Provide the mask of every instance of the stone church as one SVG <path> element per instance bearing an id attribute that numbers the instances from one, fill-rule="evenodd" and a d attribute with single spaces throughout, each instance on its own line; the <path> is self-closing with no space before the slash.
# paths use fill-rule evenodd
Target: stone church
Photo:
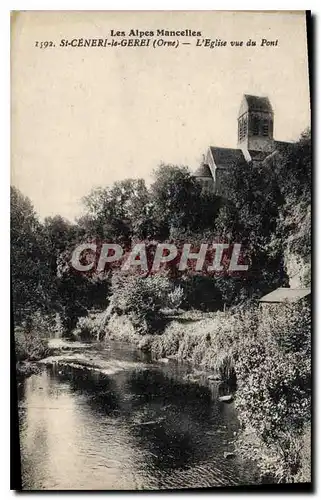
<path id="1" fill-rule="evenodd" d="M 273 134 L 274 122 L 274 112 L 268 97 L 255 96 L 245 94 L 242 100 L 238 117 L 238 135 L 237 148 L 226 148 L 214 146 L 210 146 L 201 165 L 193 175 L 202 183 L 204 189 L 208 191 L 213 191 L 217 194 L 222 194 L 223 188 L 223 178 L 225 173 L 231 165 L 244 161 L 251 163 L 260 162 L 275 154 L 276 151 L 280 150 L 289 144 L 287 143 L 274 140 Z"/>

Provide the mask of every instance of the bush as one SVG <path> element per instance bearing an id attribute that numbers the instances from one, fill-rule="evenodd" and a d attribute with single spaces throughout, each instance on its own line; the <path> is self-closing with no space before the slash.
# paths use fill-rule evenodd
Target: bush
<path id="1" fill-rule="evenodd" d="M 17 361 L 36 361 L 45 357 L 49 354 L 48 343 L 47 339 L 43 339 L 37 332 L 30 332 L 26 331 L 21 327 L 17 327 L 14 332 L 15 340 L 15 349 L 16 357 Z"/>
<path id="2" fill-rule="evenodd" d="M 99 337 L 100 330 L 99 322 L 96 318 L 89 316 L 85 317 L 79 317 L 76 327 L 73 332 L 73 335 L 78 339 L 83 341 L 90 340 L 97 340 Z"/>
<path id="3" fill-rule="evenodd" d="M 170 280 L 165 276 L 161 275 L 157 275 L 145 277 L 138 275 L 125 276 L 119 273 L 114 275 L 112 281 L 112 297 L 111 301 L 114 310 L 120 315 L 125 315 L 129 317 L 133 325 L 137 331 L 142 334 L 153 333 L 157 331 L 162 331 L 167 320 L 161 310 L 167 307 L 178 307 L 183 297 L 183 293 L 181 288 L 176 288 Z"/>
<path id="4" fill-rule="evenodd" d="M 46 321 L 38 322 L 39 318 L 37 316 L 34 321 L 30 320 L 15 328 L 14 334 L 16 361 L 36 361 L 42 359 L 51 353 L 48 347 L 48 339 L 44 337 L 49 334 L 46 327 L 47 323 Z"/>
<path id="5" fill-rule="evenodd" d="M 310 331 L 311 321 L 309 308 L 290 304 L 271 308 L 267 311 L 260 311 L 257 332 L 253 335 L 244 337 L 244 344 L 235 366 L 238 383 L 238 389 L 236 401 L 243 426 L 248 429 L 252 428 L 258 441 L 258 449 L 266 454 L 268 449 L 274 449 L 273 457 L 277 457 L 276 461 L 263 460 L 263 470 L 278 477 L 280 481 L 292 481 L 299 472 L 302 460 L 300 455 L 302 436 L 306 425 L 310 422 L 311 386 L 311 354 Z"/>
<path id="6" fill-rule="evenodd" d="M 174 321 L 166 328 L 164 333 L 156 337 L 155 338 L 151 345 L 151 353 L 153 358 L 157 359 L 166 357 L 172 355 L 177 355 L 182 341 L 184 337 L 184 331 L 181 325 Z"/>

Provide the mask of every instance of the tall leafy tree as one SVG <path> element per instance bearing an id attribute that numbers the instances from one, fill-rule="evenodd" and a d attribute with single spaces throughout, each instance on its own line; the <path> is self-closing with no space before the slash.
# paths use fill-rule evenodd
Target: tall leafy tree
<path id="1" fill-rule="evenodd" d="M 312 227 L 311 214 L 312 163 L 311 134 L 309 129 L 303 133 L 298 141 L 274 157 L 273 162 L 282 195 L 284 200 L 280 209 L 277 232 L 280 241 L 284 252 L 288 255 L 293 255 L 301 263 L 299 273 L 302 275 L 300 280 L 306 287 L 311 281 L 311 231 Z"/>
<path id="2" fill-rule="evenodd" d="M 216 221 L 217 232 L 223 240 L 240 243 L 243 248 L 243 254 L 249 266 L 248 274 L 244 278 L 244 285 L 248 290 L 247 296 L 261 295 L 273 288 L 287 284 L 287 279 L 284 269 L 282 248 L 279 242 L 275 242 L 280 207 L 284 201 L 279 188 L 276 173 L 265 162 L 251 163 L 244 161 L 233 164 L 226 172 L 223 185 L 229 202 L 221 209 Z"/>
<path id="3" fill-rule="evenodd" d="M 26 197 L 16 188 L 12 186 L 11 191 L 11 282 L 13 309 L 15 322 L 19 323 L 38 309 L 48 309 L 49 305 L 52 285 L 50 268 L 47 259 L 48 255 L 45 243 L 43 228 L 38 219 L 30 200 Z"/>
<path id="4" fill-rule="evenodd" d="M 162 236 L 166 238 L 174 236 L 174 238 L 187 231 L 192 231 L 199 233 L 205 230 L 214 230 L 215 219 L 222 202 L 220 198 L 210 193 L 204 193 L 200 184 L 195 177 L 191 175 L 187 167 L 183 167 L 161 164 L 154 173 L 155 180 L 151 187 L 151 196 L 153 204 L 154 219 L 158 221 L 159 226 L 162 230 Z"/>
<path id="5" fill-rule="evenodd" d="M 83 201 L 87 211 L 86 217 L 83 221 L 86 229 L 89 236 L 105 240 L 111 239 L 115 241 L 129 241 L 133 236 L 138 235 L 142 232 L 147 214 L 146 209 L 149 199 L 149 195 L 143 179 L 127 179 L 127 180 L 116 182 L 110 187 L 94 189 Z"/>

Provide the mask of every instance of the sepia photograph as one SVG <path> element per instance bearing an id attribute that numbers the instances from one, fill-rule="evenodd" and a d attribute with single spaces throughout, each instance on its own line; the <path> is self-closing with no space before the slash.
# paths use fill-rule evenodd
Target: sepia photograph
<path id="1" fill-rule="evenodd" d="M 311 129 L 311 15 L 305 11 L 11 11 L 11 181 L 10 194 L 12 387 L 15 396 L 11 416 L 16 428 L 12 444 L 16 475 L 12 489 L 21 491 L 172 491 L 210 489 L 216 492 L 274 488 L 311 488 L 311 196 L 312 174 Z"/>

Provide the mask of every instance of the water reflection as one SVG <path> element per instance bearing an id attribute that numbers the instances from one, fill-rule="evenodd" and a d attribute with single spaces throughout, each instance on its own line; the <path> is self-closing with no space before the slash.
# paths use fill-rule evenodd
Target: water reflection
<path id="1" fill-rule="evenodd" d="M 224 460 L 224 452 L 233 450 L 234 432 L 239 428 L 233 405 L 225 405 L 213 400 L 210 388 L 183 381 L 182 369 L 175 365 L 162 367 L 136 360 L 120 368 L 117 359 L 114 364 L 118 369 L 108 375 L 95 371 L 67 366 L 45 367 L 42 373 L 28 378 L 20 388 L 20 422 L 23 487 L 29 489 L 149 489 L 215 486 L 253 482 L 255 478 L 251 468 L 238 459 Z M 98 358 L 115 356 L 115 350 L 102 353 L 91 350 L 88 356 Z"/>

